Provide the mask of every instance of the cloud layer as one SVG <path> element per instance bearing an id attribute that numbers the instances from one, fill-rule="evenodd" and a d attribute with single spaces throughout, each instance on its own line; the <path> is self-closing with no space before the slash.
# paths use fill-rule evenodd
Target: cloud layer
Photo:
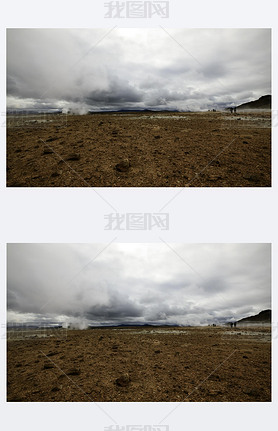
<path id="1" fill-rule="evenodd" d="M 174 251 L 165 244 L 113 244 L 104 250 L 105 244 L 8 244 L 8 317 L 11 322 L 43 321 L 66 322 L 80 321 L 96 325 L 134 323 L 173 324 L 205 324 L 241 318 L 271 307 L 271 252 L 269 244 L 194 244 L 190 245 L 170 244 Z"/>
<path id="2" fill-rule="evenodd" d="M 218 108 L 249 101 L 271 92 L 271 34 L 269 29 L 175 29 L 117 28 L 113 30 L 101 29 L 8 29 L 7 34 L 7 104 L 9 109 L 24 108 L 62 108 L 66 110 L 70 108 L 82 112 L 89 110 L 112 110 L 137 108 L 189 110 Z"/>

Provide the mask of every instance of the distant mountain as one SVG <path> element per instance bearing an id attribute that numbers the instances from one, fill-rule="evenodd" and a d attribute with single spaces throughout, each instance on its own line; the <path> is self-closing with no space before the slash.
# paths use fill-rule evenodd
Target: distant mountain
<path id="1" fill-rule="evenodd" d="M 111 110 L 107 110 L 97 111 L 89 110 L 89 114 L 102 114 L 121 113 L 144 113 L 148 114 L 149 113 L 164 113 L 181 112 L 175 109 L 162 110 L 142 109 L 132 108 L 130 109 L 125 109 Z"/>
<path id="2" fill-rule="evenodd" d="M 271 323 L 271 311 L 269 308 L 268 310 L 264 310 L 260 312 L 260 313 L 256 315 L 243 318 L 236 323 Z"/>
<path id="3" fill-rule="evenodd" d="M 237 109 L 271 109 L 271 95 L 265 95 L 254 101 L 249 102 L 241 104 L 242 105 L 237 106 Z"/>

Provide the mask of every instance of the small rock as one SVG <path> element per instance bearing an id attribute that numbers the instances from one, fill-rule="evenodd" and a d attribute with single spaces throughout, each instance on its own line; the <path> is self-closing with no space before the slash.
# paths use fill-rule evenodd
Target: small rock
<path id="1" fill-rule="evenodd" d="M 45 147 L 43 151 L 43 155 L 48 154 L 52 154 L 53 152 L 53 150 L 51 148 L 47 147 Z"/>
<path id="2" fill-rule="evenodd" d="M 255 174 L 247 174 L 243 175 L 243 178 L 246 179 L 251 182 L 259 182 L 261 178 L 260 177 L 259 175 Z"/>
<path id="3" fill-rule="evenodd" d="M 52 138 L 51 136 L 50 138 L 46 140 L 46 142 L 50 142 L 54 141 L 58 139 L 57 137 Z"/>
<path id="4" fill-rule="evenodd" d="M 76 153 L 73 153 L 69 155 L 66 159 L 68 161 L 76 161 L 80 160 L 80 154 Z"/>
<path id="5" fill-rule="evenodd" d="M 128 171 L 130 167 L 130 163 L 128 159 L 125 159 L 123 160 L 117 164 L 116 165 L 116 170 L 120 172 L 126 172 Z"/>
<path id="6" fill-rule="evenodd" d="M 258 389 L 246 388 L 248 389 L 243 390 L 243 394 L 244 393 L 250 396 L 254 397 L 258 397 L 262 394 L 261 393 Z"/>
<path id="7" fill-rule="evenodd" d="M 48 357 L 53 356 L 58 354 L 60 352 L 51 352 L 47 354 Z"/>
<path id="8" fill-rule="evenodd" d="M 120 376 L 120 377 L 116 379 L 116 384 L 119 386 L 123 387 L 128 386 L 128 385 L 130 382 L 130 378 L 128 373 L 125 373 Z"/>
<path id="9" fill-rule="evenodd" d="M 155 139 L 159 139 L 160 137 L 160 135 L 158 135 L 154 136 Z"/>
<path id="10" fill-rule="evenodd" d="M 243 144 L 250 144 L 246 141 L 243 141 Z"/>
<path id="11" fill-rule="evenodd" d="M 161 350 L 155 350 L 156 355 L 157 354 L 161 353 Z"/>
<path id="12" fill-rule="evenodd" d="M 56 171 L 52 173 L 51 176 L 52 177 L 56 177 L 60 175 L 60 172 L 58 171 Z"/>
<path id="13" fill-rule="evenodd" d="M 71 375 L 79 375 L 81 374 L 81 370 L 78 368 L 73 368 L 69 370 L 66 374 Z"/>
<path id="14" fill-rule="evenodd" d="M 56 386 L 51 389 L 52 392 L 56 392 L 60 390 L 60 388 Z"/>
<path id="15" fill-rule="evenodd" d="M 220 166 L 220 162 L 217 160 L 213 161 L 210 163 L 210 166 Z"/>
<path id="16" fill-rule="evenodd" d="M 243 355 L 243 359 L 244 358 L 248 359 L 248 356 L 247 355 Z"/>
<path id="17" fill-rule="evenodd" d="M 44 364 L 43 369 L 49 369 L 54 368 L 54 365 L 52 363 L 48 362 Z"/>

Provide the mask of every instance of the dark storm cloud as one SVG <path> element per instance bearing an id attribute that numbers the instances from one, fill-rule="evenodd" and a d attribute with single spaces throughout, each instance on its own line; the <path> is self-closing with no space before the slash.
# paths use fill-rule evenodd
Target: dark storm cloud
<path id="1" fill-rule="evenodd" d="M 203 324 L 217 321 L 221 322 L 233 317 L 237 319 L 270 307 L 270 246 L 263 244 L 198 244 L 188 245 L 172 244 L 178 256 L 164 244 L 113 244 L 102 252 L 103 245 L 78 244 L 74 245 L 62 244 L 9 244 L 8 249 L 8 315 L 10 321 L 50 320 L 63 321 L 84 321 L 96 324 L 123 323 L 127 322 L 146 323 Z"/>
<path id="2" fill-rule="evenodd" d="M 78 30 L 54 29 L 10 29 L 7 33 L 7 100 L 8 108 L 43 108 L 49 106 L 66 109 L 71 108 L 85 112 L 89 109 L 147 108 L 204 109 L 217 106 L 222 107 L 234 103 L 238 104 L 270 93 L 271 55 L 271 35 L 269 29 L 169 29 L 172 38 L 161 29 L 122 29 L 116 28 L 105 37 L 106 29 L 82 29 Z"/>

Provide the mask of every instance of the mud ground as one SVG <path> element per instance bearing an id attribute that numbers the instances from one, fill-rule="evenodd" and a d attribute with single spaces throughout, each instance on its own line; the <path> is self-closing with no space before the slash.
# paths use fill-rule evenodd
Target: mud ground
<path id="1" fill-rule="evenodd" d="M 207 327 L 171 328 L 162 328 L 96 329 L 63 331 L 59 330 L 24 332 L 9 333 L 7 345 L 7 400 L 11 402 L 37 401 L 114 402 L 126 401 L 219 402 L 238 402 L 271 401 L 271 355 L 270 328 L 241 328 Z"/>
<path id="2" fill-rule="evenodd" d="M 73 115 L 51 114 L 39 116 L 18 116 L 8 115 L 7 120 L 7 186 L 12 187 L 271 187 L 271 111 L 247 112 L 232 114 L 225 112 L 171 113 L 144 113 Z M 124 161 L 123 170 L 120 166 Z"/>

